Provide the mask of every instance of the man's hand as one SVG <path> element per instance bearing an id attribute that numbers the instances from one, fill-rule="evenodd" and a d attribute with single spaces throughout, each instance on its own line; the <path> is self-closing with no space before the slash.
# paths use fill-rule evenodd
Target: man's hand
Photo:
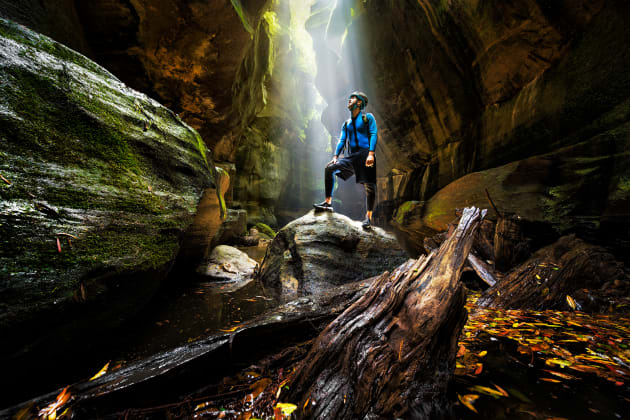
<path id="1" fill-rule="evenodd" d="M 332 160 L 329 162 L 328 162 L 326 166 L 328 166 L 336 164 L 338 160 L 338 156 L 333 156 Z"/>
<path id="2" fill-rule="evenodd" d="M 367 158 L 365 163 L 366 167 L 373 167 L 374 165 L 375 159 L 374 154 L 370 153 Z"/>

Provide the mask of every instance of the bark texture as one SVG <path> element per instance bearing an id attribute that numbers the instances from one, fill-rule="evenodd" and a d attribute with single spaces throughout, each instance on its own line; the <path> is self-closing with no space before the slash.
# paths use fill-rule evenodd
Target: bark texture
<path id="1" fill-rule="evenodd" d="M 527 261 L 516 267 L 494 286 L 486 290 L 478 303 L 481 306 L 515 309 L 554 309 L 558 310 L 581 309 L 588 311 L 606 310 L 609 306 L 608 301 L 615 296 L 619 298 L 625 295 L 628 282 L 624 276 L 622 265 L 615 260 L 614 256 L 601 247 L 589 244 L 574 236 L 570 235 L 561 238 L 553 244 L 539 250 Z M 576 304 L 574 309 L 567 296 L 575 299 Z"/>
<path id="2" fill-rule="evenodd" d="M 367 293 L 330 324 L 320 335 L 296 373 L 288 400 L 297 402 L 300 417 L 316 419 L 385 418 L 411 417 L 418 418 L 441 418 L 447 410 L 445 391 L 454 368 L 457 339 L 467 317 L 464 307 L 465 295 L 460 276 L 475 236 L 476 230 L 486 211 L 468 207 L 464 213 L 456 230 L 437 252 L 402 265 L 390 273 L 385 273 L 376 280 Z"/>

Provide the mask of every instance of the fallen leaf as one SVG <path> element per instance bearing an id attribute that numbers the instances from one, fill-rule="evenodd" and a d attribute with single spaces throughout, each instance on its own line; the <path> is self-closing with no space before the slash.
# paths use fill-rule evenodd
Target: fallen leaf
<path id="1" fill-rule="evenodd" d="M 481 363 L 477 363 L 476 366 L 476 368 L 474 372 L 475 375 L 479 375 L 482 372 L 483 368 L 483 364 Z"/>
<path id="2" fill-rule="evenodd" d="M 532 403 L 532 401 L 520 391 L 514 388 L 508 388 L 510 394 L 516 397 L 520 400 L 527 403 Z"/>
<path id="3" fill-rule="evenodd" d="M 500 391 L 503 396 L 508 397 L 509 397 L 509 395 L 504 389 L 499 386 L 495 384 L 494 383 L 495 388 L 496 388 Z"/>
<path id="4" fill-rule="evenodd" d="M 556 379 L 550 378 L 541 378 L 539 379 L 546 382 L 557 383 L 561 383 L 561 381 Z"/>
<path id="5" fill-rule="evenodd" d="M 228 329 L 220 329 L 220 331 L 227 332 L 233 332 L 237 330 L 237 329 L 241 327 L 240 326 L 236 326 Z"/>
<path id="6" fill-rule="evenodd" d="M 475 401 L 479 398 L 479 395 L 471 394 L 467 394 L 463 396 L 459 394 L 457 394 L 460 402 L 469 409 L 477 414 L 478 414 L 478 412 L 473 405 Z"/>
<path id="7" fill-rule="evenodd" d="M 90 381 L 94 380 L 102 376 L 107 372 L 110 362 L 108 361 L 99 372 L 98 372 L 91 378 L 88 380 Z"/>
<path id="8" fill-rule="evenodd" d="M 459 347 L 458 351 L 456 355 L 456 357 L 460 357 L 464 355 L 466 352 L 466 347 L 460 344 Z"/>
<path id="9" fill-rule="evenodd" d="M 297 409 L 297 406 L 293 404 L 289 403 L 278 403 L 275 407 L 276 411 L 279 408 L 284 416 L 288 416 L 292 413 Z"/>
<path id="10" fill-rule="evenodd" d="M 566 298 L 567 302 L 571 308 L 571 309 L 576 310 L 576 303 L 574 299 L 569 295 L 566 295 Z"/>
<path id="11" fill-rule="evenodd" d="M 13 184 L 10 182 L 12 181 L 10 181 L 0 174 L 0 179 L 1 179 L 6 183 L 9 185 Z"/>
<path id="12" fill-rule="evenodd" d="M 477 385 L 468 388 L 469 390 L 478 392 L 483 394 L 492 396 L 496 398 L 507 396 L 501 392 L 488 387 Z"/>
<path id="13" fill-rule="evenodd" d="M 480 352 L 478 352 L 480 353 L 476 356 L 483 357 L 487 354 L 489 353 L 485 350 Z"/>
<path id="14" fill-rule="evenodd" d="M 546 369 L 541 369 L 544 371 L 553 375 L 560 377 L 564 379 L 572 380 L 577 379 L 581 379 L 574 376 L 563 373 L 550 370 Z"/>
<path id="15" fill-rule="evenodd" d="M 562 368 L 567 367 L 572 365 L 572 363 L 566 360 L 554 358 L 550 358 L 545 361 L 546 364 L 550 366 L 556 365 L 561 367 Z"/>

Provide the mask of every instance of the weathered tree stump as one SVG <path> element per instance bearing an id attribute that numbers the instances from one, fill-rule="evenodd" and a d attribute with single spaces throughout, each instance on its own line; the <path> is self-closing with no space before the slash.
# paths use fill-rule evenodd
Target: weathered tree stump
<path id="1" fill-rule="evenodd" d="M 298 417 L 312 419 L 391 418 L 403 417 L 424 418 L 441 418 L 449 408 L 444 392 L 454 369 L 458 337 L 467 317 L 465 307 L 465 292 L 459 278 L 473 242 L 477 228 L 486 212 L 473 207 L 465 210 L 457 228 L 436 253 L 420 257 L 417 261 L 404 264 L 389 274 L 384 274 L 375 281 L 368 292 L 325 328 L 296 372 L 287 399 L 298 404 Z"/>
<path id="2" fill-rule="evenodd" d="M 494 286 L 486 290 L 477 303 L 481 306 L 515 309 L 557 309 L 562 310 L 575 309 L 580 305 L 584 310 L 595 311 L 608 309 L 605 286 L 623 278 L 622 265 L 615 260 L 614 256 L 601 247 L 588 244 L 572 235 L 560 238 L 557 242 L 539 250 L 527 261 L 514 269 Z M 570 299 L 577 301 L 574 309 Z"/>
<path id="3" fill-rule="evenodd" d="M 494 242 L 494 259 L 496 268 L 501 271 L 505 272 L 526 258 L 530 252 L 529 245 L 523 233 L 520 218 L 516 215 L 500 216 L 497 221 L 495 229 Z"/>

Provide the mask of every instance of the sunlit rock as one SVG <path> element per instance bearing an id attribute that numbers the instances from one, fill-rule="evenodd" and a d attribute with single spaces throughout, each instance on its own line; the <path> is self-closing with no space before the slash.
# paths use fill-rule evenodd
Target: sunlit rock
<path id="1" fill-rule="evenodd" d="M 116 325 L 141 309 L 161 284 L 177 255 L 182 237 L 192 221 L 202 192 L 213 185 L 212 162 L 198 133 L 157 102 L 129 88 L 110 73 L 85 57 L 45 37 L 0 18 L 0 174 L 7 180 L 0 183 L 0 295 L 0 334 L 3 338 L 3 362 L 15 365 L 13 361 L 39 350 L 69 357 L 84 350 L 108 328 Z"/>
<path id="2" fill-rule="evenodd" d="M 220 283 L 223 292 L 228 292 L 243 287 L 253 280 L 258 263 L 252 259 L 245 253 L 236 248 L 225 245 L 219 245 L 213 249 L 209 256 L 198 268 L 197 272 L 203 279 Z"/>
<path id="3" fill-rule="evenodd" d="M 304 216 L 292 222 L 280 230 L 270 245 L 261 269 L 261 278 L 265 287 L 285 300 L 300 296 L 319 293 L 323 290 L 351 282 L 371 277 L 398 266 L 408 258 L 393 236 L 378 228 L 363 230 L 360 223 L 340 214 L 327 212 L 317 213 L 312 211 Z"/>

